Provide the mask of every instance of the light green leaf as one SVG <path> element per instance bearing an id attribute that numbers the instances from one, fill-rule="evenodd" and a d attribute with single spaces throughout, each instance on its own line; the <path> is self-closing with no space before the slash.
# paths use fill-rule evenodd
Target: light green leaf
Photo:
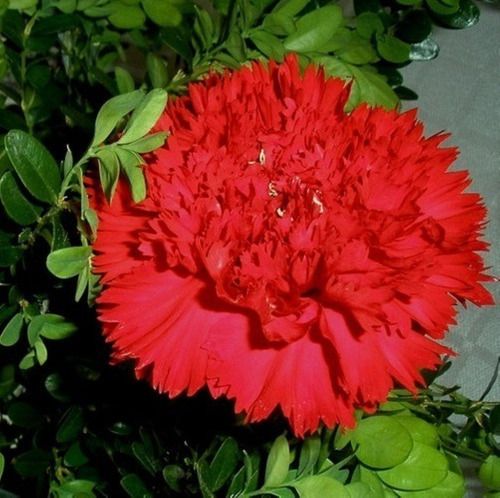
<path id="1" fill-rule="evenodd" d="M 167 92 L 163 89 L 157 88 L 148 93 L 137 107 L 132 115 L 123 135 L 117 143 L 124 144 L 136 141 L 146 135 L 157 122 L 165 108 L 167 102 L 168 96 Z"/>
<path id="2" fill-rule="evenodd" d="M 407 43 L 391 35 L 379 34 L 376 37 L 377 50 L 381 57 L 386 60 L 393 63 L 403 63 L 409 61 L 411 46 Z"/>
<path id="3" fill-rule="evenodd" d="M 144 92 L 140 90 L 114 97 L 105 103 L 101 108 L 96 119 L 95 131 L 91 146 L 96 146 L 102 144 L 109 136 L 119 123 L 123 117 L 135 109 L 144 98 Z"/>
<path id="4" fill-rule="evenodd" d="M 109 5 L 111 6 L 112 12 L 109 16 L 109 21 L 116 27 L 122 29 L 131 29 L 143 27 L 144 25 L 146 17 L 143 11 L 140 7 L 131 5 L 132 6 L 125 5 L 122 3 L 117 1 Z"/>
<path id="5" fill-rule="evenodd" d="M 306 475 L 313 472 L 315 466 L 318 460 L 320 454 L 321 448 L 321 439 L 317 436 L 312 436 L 304 440 L 300 454 L 298 473 L 300 475 Z"/>
<path id="6" fill-rule="evenodd" d="M 432 488 L 421 491 L 398 491 L 399 496 L 402 498 L 463 498 L 466 492 L 465 481 L 463 477 L 455 473 L 450 471 L 444 480 Z"/>
<path id="7" fill-rule="evenodd" d="M 299 493 L 301 498 L 350 498 L 350 495 L 345 486 L 332 478 L 321 475 L 312 475 L 304 478 L 293 484 L 293 487 L 296 488 Z"/>
<path id="8" fill-rule="evenodd" d="M 278 12 L 268 14 L 264 17 L 263 28 L 268 32 L 274 35 L 281 36 L 285 36 L 289 35 L 294 32 L 296 28 L 295 23 L 292 16 L 287 14 L 283 12 L 278 11 Z"/>
<path id="9" fill-rule="evenodd" d="M 379 498 L 384 495 L 376 494 L 371 487 L 367 484 L 363 482 L 354 482 L 346 485 L 345 487 L 348 492 L 349 498 Z"/>
<path id="10" fill-rule="evenodd" d="M 37 6 L 38 0 L 9 0 L 9 7 L 10 9 L 23 10 L 32 8 Z"/>
<path id="11" fill-rule="evenodd" d="M 178 8 L 170 0 L 142 0 L 143 7 L 148 17 L 156 24 L 163 27 L 174 27 L 179 25 L 182 21 L 182 15 Z"/>
<path id="12" fill-rule="evenodd" d="M 287 37 L 284 42 L 285 49 L 289 51 L 295 51 L 301 53 L 318 50 L 323 44 L 324 46 L 342 24 L 343 18 L 342 11 L 340 7 L 336 5 L 329 5 L 314 10 L 305 15 L 296 22 L 296 31 Z"/>
<path id="13" fill-rule="evenodd" d="M 1 479 L 4 471 L 5 465 L 5 459 L 2 453 L 0 453 L 0 481 Z"/>
<path id="14" fill-rule="evenodd" d="M 274 13 L 278 13 L 283 14 L 290 16 L 294 16 L 304 9 L 308 4 L 310 0 L 280 0 L 273 10 Z"/>
<path id="15" fill-rule="evenodd" d="M 220 446 L 208 467 L 205 477 L 205 481 L 212 492 L 218 491 L 228 480 L 234 472 L 238 463 L 239 451 L 238 445 L 234 439 L 229 436 Z"/>
<path id="16" fill-rule="evenodd" d="M 6 151 L 15 170 L 24 185 L 33 196 L 42 201 L 49 203 L 54 203 L 57 201 L 61 184 L 61 179 L 58 166 L 55 160 L 47 149 L 38 141 L 27 133 L 20 130 L 12 130 L 7 133 L 4 139 Z"/>
<path id="17" fill-rule="evenodd" d="M 66 321 L 65 317 L 60 315 L 47 313 L 47 314 L 38 315 L 33 318 L 30 323 L 30 327 L 32 326 L 38 329 L 38 334 L 50 340 L 59 340 L 64 339 L 74 334 L 77 329 L 76 325 L 70 322 Z"/>
<path id="18" fill-rule="evenodd" d="M 359 88 L 359 99 L 373 106 L 381 106 L 388 109 L 393 109 L 398 105 L 399 101 L 397 96 L 381 75 L 355 66 L 349 66 Z"/>
<path id="19" fill-rule="evenodd" d="M 405 427 L 410 434 L 413 440 L 420 443 L 425 444 L 432 447 L 437 448 L 439 441 L 439 436 L 436 427 L 417 417 L 412 415 L 401 416 L 397 415 L 396 420 Z"/>
<path id="20" fill-rule="evenodd" d="M 50 253 L 47 258 L 47 267 L 49 271 L 57 277 L 63 279 L 70 278 L 79 274 L 89 264 L 89 260 L 91 256 L 91 247 L 67 247 Z"/>
<path id="21" fill-rule="evenodd" d="M 352 434 L 352 441 L 357 446 L 355 453 L 358 459 L 364 464 L 377 469 L 389 468 L 402 463 L 409 455 L 413 445 L 413 442 L 409 433 L 406 429 L 393 418 L 381 415 L 383 416 L 372 416 L 361 420 Z"/>
<path id="22" fill-rule="evenodd" d="M 290 462 L 290 453 L 289 444 L 285 436 L 281 435 L 274 441 L 267 459 L 265 474 L 265 486 L 269 487 L 272 486 L 278 486 L 283 483 L 287 476 Z"/>
<path id="23" fill-rule="evenodd" d="M 42 210 L 39 206 L 34 206 L 24 195 L 20 189 L 14 176 L 10 171 L 7 171 L 0 180 L 0 200 L 8 216 L 14 221 L 20 225 L 24 226 L 32 224 L 36 222 L 40 216 Z"/>
<path id="24" fill-rule="evenodd" d="M 134 79 L 128 71 L 118 66 L 115 69 L 115 78 L 117 85 L 118 90 L 120 94 L 124 94 L 129 93 L 134 91 L 135 87 Z"/>
<path id="25" fill-rule="evenodd" d="M 13 346 L 19 341 L 24 322 L 23 313 L 18 313 L 9 320 L 0 337 L 0 345 L 7 347 Z"/>
<path id="26" fill-rule="evenodd" d="M 96 154 L 99 160 L 99 173 L 101 185 L 107 200 L 111 203 L 113 197 L 117 186 L 120 174 L 120 170 L 118 158 L 116 154 L 116 149 L 113 147 L 103 147 L 98 150 Z"/>
<path id="27" fill-rule="evenodd" d="M 256 30 L 251 33 L 250 38 L 257 48 L 266 56 L 271 59 L 282 61 L 285 53 L 283 45 L 280 39 L 273 35 L 265 31 L 261 30 Z"/>
<path id="28" fill-rule="evenodd" d="M 143 162 L 141 157 L 135 152 L 120 147 L 116 149 L 116 152 L 122 167 L 129 181 L 134 202 L 140 202 L 146 198 L 146 184 L 143 170 L 140 164 Z"/>
<path id="29" fill-rule="evenodd" d="M 44 365 L 46 362 L 48 358 L 48 352 L 46 347 L 44 343 L 41 339 L 39 339 L 34 343 L 34 347 L 35 355 L 37 360 L 40 365 Z"/>
<path id="30" fill-rule="evenodd" d="M 125 147 L 129 150 L 141 154 L 151 152 L 156 150 L 160 148 L 165 142 L 167 136 L 167 132 L 158 132 L 153 134 L 145 136 L 145 137 L 130 143 Z"/>
<path id="31" fill-rule="evenodd" d="M 155 88 L 164 88 L 168 83 L 168 74 L 166 66 L 166 63 L 163 59 L 152 53 L 148 53 L 146 60 L 146 63 L 148 75 L 154 89 Z"/>
<path id="32" fill-rule="evenodd" d="M 500 490 L 500 457 L 495 455 L 489 455 L 480 467 L 479 472 L 479 477 L 481 481 L 486 487 L 491 489 Z"/>
<path id="33" fill-rule="evenodd" d="M 435 449 L 423 444 L 415 442 L 412 449 L 407 458 L 404 462 L 389 469 L 378 471 L 378 475 L 383 482 L 391 487 L 408 491 L 427 490 L 437 485 L 445 479 L 448 473 L 448 462 L 444 454 Z"/>

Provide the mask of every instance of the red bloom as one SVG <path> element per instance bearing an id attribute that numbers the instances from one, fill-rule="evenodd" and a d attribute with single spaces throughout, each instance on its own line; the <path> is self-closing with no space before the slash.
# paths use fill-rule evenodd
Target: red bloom
<path id="1" fill-rule="evenodd" d="M 188 95 L 171 102 L 156 128 L 172 133 L 166 144 L 151 157 L 145 170 L 149 197 L 135 206 L 124 183 L 110 207 L 96 193 L 94 201 L 100 220 L 93 262 L 105 285 L 97 304 L 106 337 L 114 345 L 114 360 L 135 359 L 137 375 L 148 378 L 156 389 L 175 397 L 186 390 L 189 396 L 206 385 L 214 397 L 235 398 L 236 411 L 245 413 L 249 422 L 265 419 L 279 406 L 298 436 L 317 429 L 319 423 L 353 425 L 353 409 L 374 410 L 396 383 L 412 390 L 423 383 L 419 370 L 438 366 L 441 354 L 451 352 L 436 342 L 454 321 L 456 300 L 488 305 L 493 299 L 479 282 L 488 280 L 478 251 L 487 247 L 478 237 L 486 213 L 478 194 L 463 193 L 470 181 L 467 172 L 447 171 L 457 152 L 440 146 L 445 134 L 425 139 L 412 111 L 404 114 L 361 106 L 348 115 L 343 110 L 348 91 L 341 80 L 326 78 L 321 70 L 309 66 L 302 76 L 295 58 L 289 57 L 283 65 L 257 63 L 240 71 L 213 76 L 189 87 Z"/>

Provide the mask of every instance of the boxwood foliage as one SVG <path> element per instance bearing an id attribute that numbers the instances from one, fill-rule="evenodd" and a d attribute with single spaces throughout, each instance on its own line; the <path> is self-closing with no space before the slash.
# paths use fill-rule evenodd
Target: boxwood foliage
<path id="1" fill-rule="evenodd" d="M 189 84 L 210 70 L 236 68 L 252 59 L 282 59 L 288 51 L 298 53 L 303 63 L 321 63 L 327 73 L 353 82 L 347 111 L 361 102 L 395 108 L 401 98 L 416 98 L 415 93 L 404 86 L 399 68 L 410 62 L 435 57 L 438 49 L 430 34 L 435 23 L 455 28 L 470 26 L 478 19 L 478 8 L 468 0 L 355 0 L 350 18 L 334 2 L 318 0 L 222 0 L 198 2 L 167 0 L 0 0 L 0 497 L 18 497 L 175 496 L 232 497 L 271 496 L 284 497 L 463 497 L 464 481 L 456 456 L 464 456 L 478 462 L 479 476 L 492 497 L 500 492 L 500 409 L 497 404 L 468 400 L 456 387 L 444 388 L 435 383 L 416 397 L 403 390 L 396 391 L 375 416 L 361 418 L 355 431 L 324 430 L 301 441 L 291 437 L 279 415 L 264 423 L 247 426 L 234 413 L 230 402 L 210 400 L 207 394 L 173 400 L 157 395 L 149 386 L 135 380 L 130 365 L 108 366 L 109 351 L 101 336 L 92 305 L 100 285 L 91 271 L 91 245 L 98 221 L 89 204 L 82 179 L 89 165 L 98 172 L 104 193 L 111 199 L 120 174 L 128 179 L 135 202 L 147 195 L 141 170 L 142 156 L 165 143 L 166 135 L 149 133 L 170 95 L 181 94 Z M 455 426 L 452 414 L 465 416 L 465 425 Z"/>

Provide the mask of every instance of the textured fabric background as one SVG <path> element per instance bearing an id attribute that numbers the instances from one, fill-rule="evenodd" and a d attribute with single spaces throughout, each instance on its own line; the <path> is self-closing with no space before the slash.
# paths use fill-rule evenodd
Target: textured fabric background
<path id="1" fill-rule="evenodd" d="M 440 54 L 436 60 L 428 62 L 415 62 L 403 70 L 406 85 L 418 92 L 420 98 L 413 104 L 406 104 L 404 108 L 410 108 L 417 104 L 420 109 L 419 116 L 426 125 L 427 135 L 443 130 L 451 131 L 452 137 L 445 143 L 458 146 L 461 152 L 456 168 L 468 168 L 474 181 L 469 189 L 482 193 L 489 211 L 489 222 L 484 237 L 491 243 L 491 250 L 485 257 L 491 275 L 500 276 L 500 8 L 481 3 L 481 20 L 475 27 L 460 31 L 436 29 L 433 36 L 440 46 Z M 500 354 L 500 306 L 478 309 L 474 305 L 460 311 L 457 325 L 452 327 L 446 341 L 458 354 L 451 368 L 441 380 L 444 385 L 461 385 L 465 394 L 472 398 L 480 397 L 493 374 L 497 358 Z M 474 477 L 476 465 L 470 465 L 469 498 L 481 497 L 483 493 Z M 500 381 L 497 382 L 486 399 L 500 401 Z M 492 283 L 489 288 L 495 294 L 496 303 L 500 302 L 500 285 Z"/>
<path id="2" fill-rule="evenodd" d="M 432 134 L 445 129 L 453 134 L 446 144 L 458 146 L 461 152 L 455 167 L 469 169 L 474 182 L 469 189 L 481 193 L 489 210 L 489 222 L 484 236 L 491 244 L 491 251 L 484 256 L 492 275 L 500 276 L 500 8 L 481 3 L 481 20 L 476 26 L 459 31 L 436 28 L 433 36 L 442 49 L 437 59 L 426 62 L 415 62 L 403 70 L 406 85 L 418 92 L 420 98 L 413 104 L 405 104 L 406 109 L 418 104 L 419 116 L 425 124 L 427 134 Z M 452 327 L 446 341 L 459 355 L 454 361 L 453 366 L 442 379 L 442 383 L 462 385 L 466 395 L 476 399 L 482 394 L 493 373 L 497 358 L 500 354 L 500 310 L 498 306 L 479 309 L 472 305 L 460 311 L 457 325 Z M 497 382 L 487 399 L 500 400 L 500 382 Z M 492 283 L 489 287 L 495 295 L 496 301 L 500 301 L 500 286 Z"/>

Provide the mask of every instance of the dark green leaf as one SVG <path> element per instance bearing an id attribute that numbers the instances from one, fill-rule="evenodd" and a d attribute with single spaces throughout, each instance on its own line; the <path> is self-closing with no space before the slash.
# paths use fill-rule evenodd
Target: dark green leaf
<path id="1" fill-rule="evenodd" d="M 43 418 L 41 414 L 35 407 L 30 404 L 23 402 L 14 402 L 8 407 L 7 413 L 9 417 L 15 425 L 25 428 L 33 428 L 38 426 L 43 423 Z"/>
<path id="2" fill-rule="evenodd" d="M 59 278 L 66 279 L 78 275 L 89 263 L 89 259 L 91 255 L 91 247 L 71 247 L 57 250 L 49 254 L 47 258 L 47 267 L 52 274 Z"/>
<path id="3" fill-rule="evenodd" d="M 287 37 L 284 42 L 284 46 L 286 50 L 300 52 L 300 53 L 314 51 L 319 49 L 325 45 L 342 23 L 343 19 L 342 11 L 340 7 L 336 5 L 327 5 L 327 6 L 314 10 L 300 18 L 296 24 L 296 31 Z"/>
<path id="4" fill-rule="evenodd" d="M 462 29 L 473 26 L 479 21 L 480 11 L 476 4 L 469 0 L 460 0 L 459 4 L 459 8 L 457 12 L 450 15 L 436 14 L 434 16 L 439 23 L 449 28 L 458 29 Z"/>
<path id="5" fill-rule="evenodd" d="M 137 140 L 145 136 L 157 122 L 165 107 L 168 97 L 167 91 L 157 88 L 147 94 L 134 111 L 122 137 L 118 141 L 119 144 L 126 144 Z"/>
<path id="6" fill-rule="evenodd" d="M 8 364 L 0 367 L 0 399 L 4 398 L 11 393 L 16 385 L 15 376 L 16 371 L 14 365 Z"/>
<path id="7" fill-rule="evenodd" d="M 376 13 L 383 9 L 379 1 L 380 0 L 354 0 L 354 9 L 357 16 L 364 12 L 372 12 Z"/>
<path id="8" fill-rule="evenodd" d="M 184 470 L 178 465 L 168 465 L 164 467 L 162 473 L 163 477 L 168 486 L 173 490 L 177 492 L 181 492 L 181 480 L 184 478 L 185 474 Z"/>
<path id="9" fill-rule="evenodd" d="M 70 397 L 64 388 L 64 381 L 60 374 L 56 373 L 51 373 L 45 380 L 44 385 L 49 394 L 55 399 L 64 403 L 69 401 Z"/>
<path id="10" fill-rule="evenodd" d="M 404 86 L 401 86 L 394 88 L 394 90 L 397 96 L 402 100 L 414 100 L 418 99 L 418 95 L 412 90 Z"/>
<path id="11" fill-rule="evenodd" d="M 144 444 L 135 441 L 132 445 L 132 451 L 134 455 L 137 459 L 143 466 L 151 475 L 155 475 L 156 469 L 156 464 L 154 459 L 150 453 L 147 450 Z"/>
<path id="12" fill-rule="evenodd" d="M 406 42 L 411 43 L 419 43 L 423 41 L 431 34 L 432 28 L 432 23 L 426 11 L 421 9 L 409 10 L 397 25 L 395 33 L 396 36 Z"/>
<path id="13" fill-rule="evenodd" d="M 117 126 L 123 117 L 135 109 L 144 98 L 144 92 L 137 90 L 136 91 L 114 97 L 105 103 L 101 108 L 96 118 L 95 131 L 91 146 L 96 146 L 103 143 Z"/>
<path id="14" fill-rule="evenodd" d="M 12 130 L 5 137 L 5 149 L 14 168 L 25 186 L 33 196 L 42 201 L 52 203 L 57 201 L 61 184 L 59 169 L 56 162 L 50 153 L 43 145 L 30 135 L 25 132 L 18 130 Z"/>
<path id="15" fill-rule="evenodd" d="M 15 470 L 23 477 L 34 477 L 45 474 L 51 460 L 50 454 L 44 451 L 37 449 L 32 449 L 16 457 L 13 462 Z"/>
<path id="16" fill-rule="evenodd" d="M 18 224 L 23 226 L 32 224 L 36 222 L 40 216 L 42 209 L 38 206 L 33 205 L 24 195 L 19 187 L 13 174 L 9 171 L 7 171 L 0 180 L 0 200 L 8 216 Z"/>
<path id="17" fill-rule="evenodd" d="M 288 473 L 290 461 L 290 451 L 288 442 L 285 436 L 281 435 L 275 440 L 272 446 L 266 462 L 265 481 L 265 486 L 277 486 L 284 482 Z"/>
<path id="18" fill-rule="evenodd" d="M 80 25 L 80 19 L 78 16 L 69 14 L 60 14 L 42 18 L 37 21 L 33 27 L 31 34 L 37 36 L 54 34 L 59 33 L 73 29 Z"/>
<path id="19" fill-rule="evenodd" d="M 5 327 L 0 337 L 0 344 L 7 347 L 12 346 L 19 341 L 24 322 L 23 313 L 18 313 L 12 317 Z"/>
<path id="20" fill-rule="evenodd" d="M 229 437 L 220 446 L 212 461 L 209 465 L 205 480 L 211 491 L 215 492 L 221 488 L 228 480 L 234 472 L 238 463 L 239 457 L 239 449 L 238 445 L 234 439 Z"/>
<path id="21" fill-rule="evenodd" d="M 131 498 L 152 498 L 153 494 L 148 490 L 146 486 L 142 480 L 138 475 L 134 474 L 128 474 L 121 479 L 120 483 L 122 487 Z"/>
<path id="22" fill-rule="evenodd" d="M 81 408 L 77 406 L 72 406 L 66 411 L 61 420 L 56 434 L 56 441 L 60 443 L 65 443 L 73 441 L 76 439 L 82 430 L 84 425 L 83 413 Z"/>
<path id="23" fill-rule="evenodd" d="M 356 29 L 359 35 L 363 38 L 370 40 L 374 34 L 379 34 L 383 33 L 384 29 L 384 25 L 382 21 L 378 15 L 372 12 L 367 11 L 359 15 L 356 19 Z"/>
<path id="24" fill-rule="evenodd" d="M 490 413 L 488 425 L 489 425 L 489 429 L 492 433 L 496 435 L 500 435 L 500 405 L 496 405 L 492 410 Z"/>
<path id="25" fill-rule="evenodd" d="M 455 14 L 459 9 L 460 4 L 459 0 L 454 0 L 450 2 L 441 0 L 425 0 L 430 9 L 435 13 L 439 15 L 446 15 L 444 16 Z"/>

